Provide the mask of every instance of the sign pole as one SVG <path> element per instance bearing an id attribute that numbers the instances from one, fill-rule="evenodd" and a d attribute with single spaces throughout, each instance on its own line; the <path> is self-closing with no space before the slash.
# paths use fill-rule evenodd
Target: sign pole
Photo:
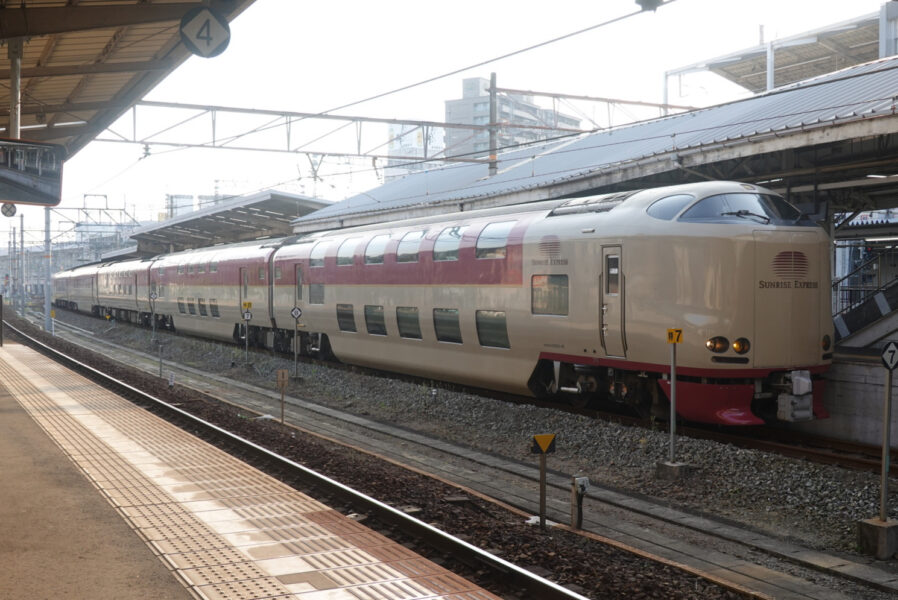
<path id="1" fill-rule="evenodd" d="M 682 328 L 667 329 L 667 341 L 671 348 L 670 357 L 670 362 L 671 366 L 670 373 L 670 431 L 669 454 L 669 463 L 673 465 L 675 461 L 676 445 L 676 359 L 676 349 L 678 344 L 682 342 Z"/>
<path id="2" fill-rule="evenodd" d="M 885 345 L 881 356 L 883 364 L 887 368 L 884 395 L 883 422 L 883 434 L 881 468 L 881 484 L 880 511 L 879 520 L 886 523 L 888 519 L 888 482 L 890 455 L 891 409 L 893 372 L 898 364 L 898 343 L 891 341 Z"/>
<path id="3" fill-rule="evenodd" d="M 546 454 L 555 452 L 555 434 L 542 434 L 533 436 L 533 443 L 531 447 L 531 454 L 540 454 L 539 466 L 540 472 L 540 496 L 539 517 L 541 529 L 545 529 L 546 513 Z"/>
<path id="4" fill-rule="evenodd" d="M 539 506 L 540 514 L 540 528 L 545 530 L 546 526 L 546 462 L 546 454 L 541 452 L 540 457 L 540 508 Z"/>

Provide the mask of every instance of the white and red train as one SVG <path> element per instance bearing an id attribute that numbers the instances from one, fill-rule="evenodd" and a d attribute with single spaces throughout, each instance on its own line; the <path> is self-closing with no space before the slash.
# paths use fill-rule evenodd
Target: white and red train
<path id="1" fill-rule="evenodd" d="M 233 341 L 290 352 L 296 342 L 302 354 L 332 355 L 345 362 L 485 388 L 574 401 L 611 400 L 664 411 L 669 393 L 670 353 L 668 329 L 683 330 L 677 354 L 677 411 L 685 420 L 745 426 L 771 420 L 794 421 L 825 417 L 822 374 L 831 362 L 833 331 L 829 308 L 830 240 L 826 232 L 773 192 L 752 185 L 730 182 L 706 182 L 631 192 L 465 212 L 313 234 L 304 237 L 204 248 L 137 260 L 83 266 L 54 276 L 54 304 L 59 307 L 174 329 L 198 336 Z"/>

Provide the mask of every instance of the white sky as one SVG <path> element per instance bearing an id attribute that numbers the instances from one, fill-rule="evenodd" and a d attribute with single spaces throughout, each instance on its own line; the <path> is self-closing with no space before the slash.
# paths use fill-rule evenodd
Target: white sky
<path id="1" fill-rule="evenodd" d="M 318 2 L 290 0 L 258 0 L 231 24 L 231 43 L 222 55 L 209 59 L 192 57 L 147 96 L 147 100 L 311 112 L 322 111 L 452 71 L 633 12 L 638 8 L 633 0 L 456 0 L 452 2 L 333 0 Z M 400 93 L 342 110 L 341 114 L 443 121 L 445 100 L 461 97 L 462 78 L 485 77 L 495 70 L 500 87 L 662 102 L 663 72 L 757 45 L 762 24 L 768 41 L 878 11 L 882 0 L 840 2 L 813 0 L 677 0 L 670 5 L 559 42 Z M 336 200 L 378 184 L 368 160 L 325 162 L 324 172 L 335 173 L 312 185 L 308 158 L 304 155 L 214 150 L 176 150 L 153 146 L 145 159 L 143 146 L 94 141 L 65 165 L 62 207 L 99 206 L 104 195 L 110 207 L 125 208 L 140 219 L 152 219 L 163 209 L 165 194 L 241 194 L 279 185 L 281 189 Z M 685 97 L 670 96 L 670 103 L 705 105 L 734 98 L 740 90 L 716 76 L 692 76 L 685 80 Z M 18 206 L 25 218 L 26 244 L 43 242 L 43 209 Z M 355 129 L 348 127 L 349 134 L 310 144 L 308 150 L 355 151 Z M 364 125 L 361 149 L 369 150 L 387 141 L 386 126 Z M 207 142 L 211 131 L 208 117 L 179 134 L 180 141 Z M 139 133 L 155 131 L 185 117 L 171 113 L 165 122 L 139 117 Z M 295 126 L 292 141 L 310 139 L 341 124 L 332 122 L 304 130 Z M 121 135 L 131 136 L 130 112 L 112 128 Z M 6 240 L 8 228 L 20 225 L 18 216 L 0 221 L 0 239 Z M 575 104 L 581 110 L 595 110 L 583 103 Z M 607 117 L 603 106 L 596 117 Z"/>

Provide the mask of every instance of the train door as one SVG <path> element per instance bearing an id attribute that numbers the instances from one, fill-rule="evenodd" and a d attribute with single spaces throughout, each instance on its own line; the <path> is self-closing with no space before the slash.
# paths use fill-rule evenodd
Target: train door
<path id="1" fill-rule="evenodd" d="M 626 358 L 626 346 L 624 320 L 624 286 L 625 280 L 622 267 L 622 254 L 620 246 L 607 246 L 602 248 L 602 272 L 599 277 L 600 293 L 600 312 L 599 316 L 601 341 L 607 357 Z"/>

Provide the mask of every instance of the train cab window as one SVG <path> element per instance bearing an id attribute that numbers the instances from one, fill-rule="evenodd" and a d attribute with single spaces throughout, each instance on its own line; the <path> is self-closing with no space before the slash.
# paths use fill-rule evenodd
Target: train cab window
<path id="1" fill-rule="evenodd" d="M 178 307 L 179 313 L 184 314 L 186 313 L 186 310 L 183 297 L 179 297 L 177 300 Z"/>
<path id="2" fill-rule="evenodd" d="M 420 244 L 424 237 L 427 231 L 415 231 L 405 234 L 401 240 L 397 249 L 396 258 L 397 262 L 401 263 L 412 262 L 418 262 Z"/>
<path id="3" fill-rule="evenodd" d="M 204 298 L 197 298 L 197 305 L 199 312 L 200 316 L 207 316 L 207 311 L 206 302 Z"/>
<path id="4" fill-rule="evenodd" d="M 347 332 L 355 332 L 357 331 L 355 322 L 353 304 L 336 304 L 336 310 L 339 330 Z"/>
<path id="5" fill-rule="evenodd" d="M 649 206 L 646 212 L 652 217 L 664 220 L 671 220 L 687 206 L 695 200 L 694 196 L 687 194 L 677 194 L 659 199 Z"/>
<path id="6" fill-rule="evenodd" d="M 460 329 L 459 314 L 458 309 L 435 308 L 433 311 L 434 327 L 436 337 L 438 341 L 462 344 L 462 338 Z"/>
<path id="7" fill-rule="evenodd" d="M 619 293 L 620 281 L 620 259 L 619 255 L 607 255 L 605 262 L 605 279 L 606 283 L 605 288 L 605 293 L 611 295 L 615 295 Z"/>
<path id="8" fill-rule="evenodd" d="M 397 307 L 396 311 L 397 323 L 400 337 L 414 339 L 422 339 L 419 317 L 419 312 L 417 307 Z"/>
<path id="9" fill-rule="evenodd" d="M 510 348 L 507 331 L 506 314 L 504 311 L 487 310 L 477 310 L 475 313 L 475 319 L 479 342 L 481 346 L 501 348 Z"/>
<path id="10" fill-rule="evenodd" d="M 212 317 L 220 317 L 220 313 L 218 304 L 216 299 L 209 299 L 209 309 Z"/>
<path id="11" fill-rule="evenodd" d="M 211 262 L 209 266 L 209 272 L 212 273 L 217 273 L 218 269 L 218 263 L 216 262 Z"/>
<path id="12" fill-rule="evenodd" d="M 324 284 L 309 284 L 309 304 L 325 304 Z"/>
<path id="13" fill-rule="evenodd" d="M 506 257 L 506 253 L 507 239 L 516 222 L 510 220 L 509 222 L 489 223 L 482 231 L 478 237 L 476 244 L 475 253 L 476 258 L 481 259 L 500 259 Z"/>
<path id="14" fill-rule="evenodd" d="M 433 252 L 433 261 L 457 261 L 459 248 L 464 232 L 468 226 L 455 226 L 444 229 L 439 235 L 434 245 Z"/>
<path id="15" fill-rule="evenodd" d="M 814 221 L 802 218 L 801 212 L 779 196 L 746 192 L 721 194 L 705 198 L 697 202 L 678 219 L 685 222 L 716 223 L 746 223 L 797 226 L 817 226 Z"/>
<path id="16" fill-rule="evenodd" d="M 365 305 L 364 310 L 367 332 L 373 335 L 387 335 L 384 317 L 384 310 L 383 306 L 377 305 Z"/>
<path id="17" fill-rule="evenodd" d="M 364 260 L 365 264 L 383 264 L 386 247 L 391 237 L 389 234 L 383 234 L 374 237 L 369 242 L 366 248 Z"/>
<path id="18" fill-rule="evenodd" d="M 312 249 L 310 253 L 309 262 L 310 267 L 324 267 L 325 257 L 328 245 L 328 241 L 320 241 Z"/>
<path id="19" fill-rule="evenodd" d="M 569 287 L 567 275 L 533 275 L 531 282 L 531 306 L 532 314 L 565 316 L 569 314 Z"/>
<path id="20" fill-rule="evenodd" d="M 347 239 L 340 244 L 337 255 L 337 266 L 349 266 L 354 264 L 354 260 L 355 250 L 358 245 L 360 238 L 356 237 Z"/>
<path id="21" fill-rule="evenodd" d="M 194 315 L 196 314 L 196 308 L 194 298 L 187 298 L 187 306 L 189 314 Z"/>

